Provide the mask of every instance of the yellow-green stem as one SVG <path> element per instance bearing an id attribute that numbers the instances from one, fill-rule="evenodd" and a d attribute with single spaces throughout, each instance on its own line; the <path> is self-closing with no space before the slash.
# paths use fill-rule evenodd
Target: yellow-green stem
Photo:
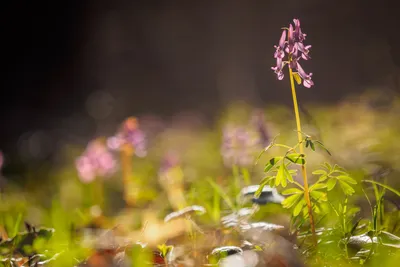
<path id="1" fill-rule="evenodd" d="M 317 245 L 317 239 L 315 229 L 314 219 L 312 209 L 312 205 L 311 205 L 309 189 L 307 176 L 306 167 L 305 165 L 301 165 L 301 170 L 303 178 L 304 184 L 304 193 L 305 199 L 308 209 L 309 216 L 311 228 L 314 244 Z M 302 141 L 301 126 L 300 118 L 299 113 L 296 93 L 294 81 L 293 73 L 290 67 L 289 68 L 289 74 L 293 100 L 295 116 L 296 118 L 297 132 L 299 145 L 299 149 L 301 154 L 304 154 L 304 146 Z"/>
<path id="2" fill-rule="evenodd" d="M 132 169 L 131 154 L 128 147 L 124 147 L 121 151 L 121 168 L 123 181 L 124 199 L 126 203 L 128 206 L 132 205 L 133 200 L 130 194 L 129 190 L 131 173 Z"/>

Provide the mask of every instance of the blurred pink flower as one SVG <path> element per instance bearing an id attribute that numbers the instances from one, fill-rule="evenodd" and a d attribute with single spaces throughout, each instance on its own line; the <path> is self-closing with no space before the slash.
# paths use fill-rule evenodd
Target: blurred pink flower
<path id="1" fill-rule="evenodd" d="M 146 138 L 144 132 L 138 128 L 136 118 L 128 118 L 124 123 L 121 130 L 115 135 L 107 139 L 107 145 L 110 149 L 115 150 L 120 150 L 123 145 L 128 144 L 134 149 L 134 153 L 139 157 L 143 157 L 147 155 L 146 146 Z"/>
<path id="2" fill-rule="evenodd" d="M 82 182 L 86 183 L 90 183 L 97 177 L 108 177 L 114 174 L 116 170 L 117 163 L 112 154 L 103 143 L 98 140 L 96 140 L 89 143 L 87 147 L 82 156 L 78 157 L 75 163 L 79 176 Z"/>
<path id="3" fill-rule="evenodd" d="M 253 162 L 255 153 L 261 150 L 259 140 L 259 136 L 254 132 L 249 130 L 244 127 L 237 127 L 229 126 L 224 128 L 223 135 L 223 139 L 221 149 L 221 154 L 223 158 L 225 166 L 233 166 L 233 165 L 245 167 L 251 165 Z"/>

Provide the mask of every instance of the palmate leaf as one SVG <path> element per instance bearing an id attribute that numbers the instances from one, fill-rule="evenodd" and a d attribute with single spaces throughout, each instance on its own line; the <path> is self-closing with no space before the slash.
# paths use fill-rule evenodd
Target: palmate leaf
<path id="1" fill-rule="evenodd" d="M 283 185 L 282 186 L 282 187 L 286 187 L 287 185 L 287 181 L 293 182 L 293 179 L 291 174 L 287 168 L 287 167 L 283 162 L 281 166 L 279 166 L 278 172 L 276 176 L 275 182 L 275 186 Z"/>
<path id="2" fill-rule="evenodd" d="M 347 175 L 340 175 L 336 177 L 338 179 L 347 183 L 352 184 L 357 184 L 356 180 L 355 180 Z"/>
<path id="3" fill-rule="evenodd" d="M 287 159 L 293 163 L 295 164 L 304 165 L 305 163 L 305 158 L 304 160 L 305 155 L 303 154 L 296 153 L 292 153 L 287 155 L 286 154 L 286 159 Z"/>
<path id="4" fill-rule="evenodd" d="M 327 162 L 325 162 L 322 166 L 326 168 L 327 168 L 327 169 L 330 173 L 332 170 L 332 166 Z"/>
<path id="5" fill-rule="evenodd" d="M 279 156 L 277 157 L 271 158 L 266 165 L 264 169 L 264 172 L 267 172 L 271 170 L 277 163 L 283 159 L 283 157 Z"/>
<path id="6" fill-rule="evenodd" d="M 288 169 L 286 165 L 284 171 L 285 171 L 285 175 L 287 179 L 288 180 L 292 183 L 294 182 L 293 177 L 293 176 L 291 175 L 296 174 L 297 170 L 294 170 L 294 173 L 293 171 Z"/>
<path id="7" fill-rule="evenodd" d="M 327 175 L 327 172 L 324 170 L 316 170 L 311 173 L 314 175 Z"/>
<path id="8" fill-rule="evenodd" d="M 330 178 L 326 184 L 327 186 L 327 190 L 330 191 L 334 188 L 337 182 L 337 179 L 335 178 L 331 178 L 331 180 Z"/>
<path id="9" fill-rule="evenodd" d="M 269 181 L 274 181 L 272 180 L 276 177 L 274 176 L 270 176 L 263 178 L 263 179 L 260 184 L 259 187 L 255 193 L 254 197 L 255 196 L 257 199 L 260 196 L 262 191 L 264 187 L 265 186 L 271 182 Z"/>
<path id="10" fill-rule="evenodd" d="M 305 200 L 304 199 L 304 198 L 300 200 L 295 207 L 292 212 L 293 216 L 298 216 L 303 209 L 306 204 Z"/>
<path id="11" fill-rule="evenodd" d="M 356 192 L 355 191 L 352 186 L 351 186 L 347 183 L 341 180 L 339 180 L 339 183 L 343 191 L 346 195 L 351 195 Z"/>
<path id="12" fill-rule="evenodd" d="M 294 194 L 288 197 L 282 202 L 282 206 L 285 208 L 290 208 L 298 202 L 303 196 L 303 194 Z"/>
<path id="13" fill-rule="evenodd" d="M 315 190 L 313 191 L 311 191 L 310 194 L 311 198 L 312 198 L 317 201 L 320 202 L 327 201 L 327 194 L 323 192 Z"/>
<path id="14" fill-rule="evenodd" d="M 300 194 L 304 193 L 303 192 L 303 191 L 297 188 L 290 188 L 285 190 L 280 194 L 285 195 Z"/>
<path id="15" fill-rule="evenodd" d="M 316 183 L 310 187 L 310 191 L 321 189 L 326 188 L 327 186 L 326 184 L 322 183 Z"/>
<path id="16" fill-rule="evenodd" d="M 279 167 L 278 172 L 276 176 L 275 182 L 275 186 L 279 186 L 281 183 L 283 187 L 285 182 L 286 185 L 286 181 L 284 171 L 284 167 L 282 166 L 286 166 L 284 164 Z"/>

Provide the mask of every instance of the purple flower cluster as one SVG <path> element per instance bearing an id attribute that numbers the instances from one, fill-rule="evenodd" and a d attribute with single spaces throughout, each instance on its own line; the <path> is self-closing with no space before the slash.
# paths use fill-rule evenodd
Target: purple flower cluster
<path id="1" fill-rule="evenodd" d="M 223 134 L 223 142 L 221 148 L 221 152 L 224 162 L 225 166 L 230 166 L 234 165 L 246 167 L 252 164 L 254 159 L 254 153 L 259 150 L 259 137 L 251 131 L 250 131 L 243 127 L 237 127 L 229 126 L 224 129 Z"/>
<path id="2" fill-rule="evenodd" d="M 299 63 L 300 59 L 306 60 L 310 59 L 309 52 L 311 45 L 304 45 L 304 41 L 306 36 L 302 31 L 300 25 L 300 21 L 297 19 L 293 19 L 294 23 L 294 27 L 290 23 L 289 29 L 285 28 L 282 33 L 278 46 L 274 46 L 276 50 L 274 54 L 274 58 L 276 58 L 276 66 L 271 68 L 276 74 L 278 79 L 281 80 L 284 78 L 283 69 L 286 64 L 288 64 L 290 69 L 296 72 L 300 76 L 303 81 L 303 85 L 308 88 L 314 85 L 312 78 L 312 73 L 307 74 L 303 69 Z M 284 59 L 287 53 L 287 60 Z"/>
<path id="3" fill-rule="evenodd" d="M 97 177 L 106 177 L 110 176 L 116 172 L 117 163 L 112 154 L 102 142 L 98 140 L 93 140 L 95 141 L 90 142 L 87 147 L 83 154 L 76 160 L 75 164 L 78 171 L 79 176 L 82 182 L 87 183 L 91 182 Z"/>
<path id="4" fill-rule="evenodd" d="M 120 150 L 123 146 L 128 145 L 134 152 L 138 157 L 143 157 L 147 155 L 146 146 L 146 140 L 144 132 L 138 128 L 137 119 L 132 117 L 127 119 L 124 123 L 120 131 L 115 135 L 107 139 L 107 143 L 108 147 L 113 150 Z"/>

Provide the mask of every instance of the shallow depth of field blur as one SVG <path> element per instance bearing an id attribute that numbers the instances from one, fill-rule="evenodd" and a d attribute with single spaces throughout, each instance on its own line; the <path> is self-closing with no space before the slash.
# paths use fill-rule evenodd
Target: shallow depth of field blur
<path id="1" fill-rule="evenodd" d="M 240 17 L 239 5 L 232 9 L 238 11 L 226 16 L 222 3 L 209 20 L 198 23 L 211 26 L 209 41 L 189 43 L 192 26 L 185 25 L 185 17 L 175 17 L 177 11 L 162 15 L 146 10 L 151 18 L 145 18 L 131 6 L 105 15 L 97 10 L 84 33 L 90 35 L 84 44 L 85 58 L 79 64 L 84 71 L 69 71 L 64 86 L 55 85 L 49 94 L 43 93 L 43 100 L 31 90 L 18 107 L 10 107 L 1 128 L 5 138 L 0 149 L 0 266 L 114 267 L 143 266 L 212 266 L 235 267 L 292 266 L 397 266 L 400 258 L 400 104 L 398 68 L 384 42 L 364 40 L 363 45 L 345 42 L 360 33 L 343 26 L 344 33 L 332 32 L 338 39 L 325 35 L 331 28 L 317 30 L 304 14 L 306 40 L 312 42 L 311 57 L 305 66 L 315 82 L 309 89 L 296 82 L 302 140 L 298 140 L 299 126 L 294 113 L 288 71 L 280 82 L 271 68 L 275 64 L 274 51 L 283 27 L 287 24 L 286 15 L 271 22 L 265 37 L 257 37 L 262 23 L 253 7 L 248 9 L 242 23 L 232 17 Z M 70 103 L 73 111 L 67 116 L 52 114 L 56 107 Z M 30 116 L 41 102 L 53 107 Z M 94 87 L 80 102 L 73 97 L 85 94 L 82 87 Z M 134 32 L 139 40 L 130 41 L 128 32 Z M 311 20 L 327 23 L 328 17 Z M 196 52 L 200 45 L 207 57 Z M 289 52 L 288 67 L 295 53 Z M 26 126 L 26 133 L 13 135 Z M 352 83 L 362 76 L 362 83 Z M 130 23 L 143 27 L 129 28 Z M 303 179 L 305 173 L 311 189 Z M 310 200 L 304 198 L 310 189 Z M 79 86 L 73 90 L 75 78 Z M 297 68 L 296 79 L 301 79 Z M 350 4 L 349 12 L 356 8 Z"/>
<path id="2" fill-rule="evenodd" d="M 188 114 L 164 120 L 157 117 L 139 117 L 137 121 L 146 136 L 146 150 L 132 156 L 129 188 L 136 201 L 130 208 L 125 202 L 121 164 L 118 153 L 114 153 L 116 170 L 105 176 L 93 177 L 88 180 L 78 174 L 76 160 L 84 151 L 85 147 L 72 145 L 66 146 L 60 155 L 63 163 L 52 166 L 44 180 L 40 169 L 27 169 L 23 174 L 25 180 L 17 183 L 2 175 L 1 220 L 3 238 L 15 236 L 19 231 L 24 231 L 24 221 L 36 227 L 54 228 L 54 243 L 45 251 L 53 256 L 60 253 L 54 263 L 56 267 L 64 259 L 69 264 L 77 264 L 94 253 L 90 245 L 73 239 L 72 229 L 82 229 L 93 225 L 111 231 L 114 227 L 122 245 L 142 241 L 155 249 L 170 239 L 181 235 L 184 227 L 180 224 L 163 224 L 163 217 L 183 206 L 200 205 L 206 209 L 206 213 L 195 219 L 200 228 L 218 230 L 221 226 L 220 218 L 233 212 L 229 204 L 210 182 L 217 184 L 224 190 L 227 198 L 236 206 L 236 196 L 240 189 L 250 184 L 258 184 L 264 176 L 263 169 L 271 155 L 263 154 L 255 166 L 256 158 L 264 148 L 262 144 L 252 147 L 244 146 L 229 152 L 223 150 L 223 129 L 227 126 L 240 126 L 247 132 L 254 132 L 253 120 L 256 114 L 263 114 L 270 141 L 275 137 L 282 143 L 295 143 L 294 121 L 291 109 L 283 106 L 270 106 L 257 110 L 243 103 L 236 103 L 225 110 L 213 125 L 206 125 L 197 114 Z M 311 106 L 306 108 L 307 113 L 302 113 L 304 131 L 322 140 L 333 156 L 316 152 L 308 157 L 308 166 L 314 167 L 321 162 L 337 163 L 347 170 L 358 183 L 355 187 L 355 194 L 349 198 L 350 204 L 359 208 L 356 218 L 362 218 L 366 222 L 372 218 L 370 205 L 363 192 L 373 197 L 372 184 L 362 184 L 362 179 L 375 179 L 394 188 L 399 188 L 399 143 L 400 125 L 397 118 L 400 113 L 400 98 L 388 98 L 375 92 L 348 99 L 335 106 Z M 385 198 L 383 225 L 385 230 L 399 236 L 399 196 L 387 190 Z M 267 204 L 260 209 L 251 220 L 268 222 L 290 227 L 290 213 L 276 204 Z M 379 260 L 387 260 L 386 266 L 393 266 L 399 255 L 395 249 L 387 255 L 376 255 Z M 331 191 L 328 200 L 335 206 L 344 201 L 340 192 Z M 323 223 L 325 227 L 333 226 L 337 220 L 333 214 L 327 214 Z M 228 239 L 218 244 L 217 240 L 214 246 L 225 246 L 236 242 Z M 367 264 L 375 265 L 373 257 Z M 243 160 L 242 167 L 231 168 L 238 165 Z M 349 260 L 343 259 L 342 264 L 346 265 Z M 10 164 L 5 156 L 4 165 Z M 333 254 L 338 249 L 332 246 Z"/>

